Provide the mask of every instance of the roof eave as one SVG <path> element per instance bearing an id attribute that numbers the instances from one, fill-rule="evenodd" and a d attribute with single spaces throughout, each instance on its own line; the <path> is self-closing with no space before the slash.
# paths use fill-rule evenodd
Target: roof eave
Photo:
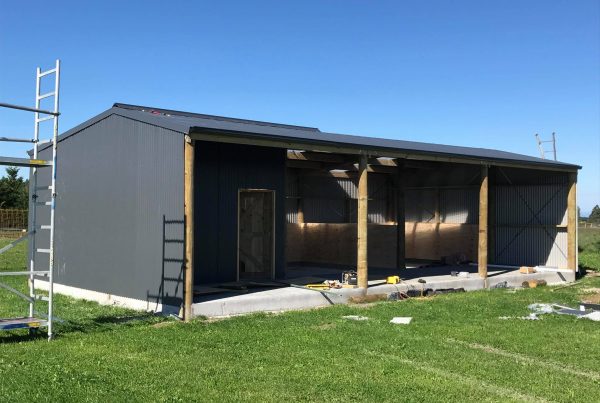
<path id="1" fill-rule="evenodd" d="M 404 149 L 362 145 L 349 143 L 334 142 L 316 139 L 303 139 L 281 136 L 263 135 L 259 133 L 227 131 L 194 126 L 189 128 L 188 133 L 192 138 L 199 140 L 254 145 L 259 145 L 293 149 L 307 149 L 313 151 L 325 151 L 346 154 L 359 154 L 363 152 L 369 152 L 372 156 L 434 161 L 501 166 L 546 170 L 574 172 L 582 168 L 581 166 L 563 163 L 541 162 L 506 159 L 475 157 L 457 154 L 420 151 Z"/>

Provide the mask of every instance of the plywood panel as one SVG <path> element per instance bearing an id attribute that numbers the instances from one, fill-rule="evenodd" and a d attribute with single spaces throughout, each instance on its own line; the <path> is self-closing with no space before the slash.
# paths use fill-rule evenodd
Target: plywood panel
<path id="1" fill-rule="evenodd" d="M 319 223 L 299 224 L 288 223 L 286 253 L 288 262 L 304 262 L 346 265 L 354 267 L 356 260 L 356 224 L 323 224 Z M 414 259 L 428 259 L 437 260 L 444 256 L 462 254 L 469 260 L 476 259 L 477 241 L 477 225 L 461 224 L 455 224 L 415 223 L 409 222 L 405 224 L 406 250 L 406 257 Z M 396 225 L 368 224 L 368 247 L 369 265 L 373 267 L 385 267 L 394 268 L 396 264 Z"/>

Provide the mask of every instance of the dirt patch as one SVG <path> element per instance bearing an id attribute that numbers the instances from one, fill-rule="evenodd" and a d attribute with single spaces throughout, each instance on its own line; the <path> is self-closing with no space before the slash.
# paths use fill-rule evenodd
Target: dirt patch
<path id="1" fill-rule="evenodd" d="M 591 288 L 585 288 L 581 289 L 581 292 L 579 296 L 581 301 L 587 303 L 600 304 L 600 288 L 596 288 L 595 287 Z"/>
<path id="2" fill-rule="evenodd" d="M 356 296 L 352 297 L 349 299 L 349 303 L 355 304 L 359 304 L 370 303 L 381 301 L 385 301 L 389 300 L 387 294 L 373 294 L 369 295 L 361 296 Z"/>
<path id="3" fill-rule="evenodd" d="M 585 303 L 598 304 L 600 304 L 600 293 L 598 294 L 591 294 L 582 295 L 581 297 L 581 301 Z"/>

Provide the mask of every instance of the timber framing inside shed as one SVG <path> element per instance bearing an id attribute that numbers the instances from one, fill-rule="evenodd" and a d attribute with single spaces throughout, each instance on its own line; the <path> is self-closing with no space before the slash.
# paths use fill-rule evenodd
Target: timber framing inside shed
<path id="1" fill-rule="evenodd" d="M 64 222 L 58 235 L 65 246 L 57 252 L 58 284 L 90 294 L 130 299 L 139 305 L 181 307 L 187 320 L 193 315 L 194 288 L 242 280 L 282 280 L 301 272 L 310 274 L 311 268 L 331 268 L 335 273 L 354 268 L 358 273 L 358 287 L 365 290 L 372 272 L 402 274 L 417 262 L 453 265 L 468 262 L 476 265 L 480 278 L 487 279 L 490 265 L 543 265 L 575 271 L 577 267 L 577 222 L 576 189 L 578 166 L 503 151 L 326 133 L 314 128 L 245 120 L 116 103 L 112 108 L 59 136 L 62 159 L 59 164 L 65 192 L 58 192 L 58 219 Z M 107 205 L 97 202 L 109 198 L 121 206 L 115 218 Z M 116 277 L 128 271 L 135 281 L 125 283 Z M 93 186 L 82 178 L 95 177 Z"/>

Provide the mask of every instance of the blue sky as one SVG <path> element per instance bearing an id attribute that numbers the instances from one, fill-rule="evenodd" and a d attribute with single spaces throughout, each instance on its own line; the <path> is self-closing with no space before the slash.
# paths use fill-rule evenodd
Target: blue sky
<path id="1" fill-rule="evenodd" d="M 175 1 L 31 2 L 3 0 L 0 6 L 0 101 L 32 105 L 35 67 L 50 68 L 55 58 L 62 59 L 61 130 L 65 130 L 119 102 L 124 102 L 205 113 L 312 126 L 326 131 L 499 149 L 538 156 L 534 133 L 547 137 L 557 132 L 558 159 L 585 166 L 580 173 L 578 195 L 583 214 L 600 202 L 600 3 L 596 0 L 558 1 L 349 1 L 287 1 L 191 2 Z M 32 133 L 32 114 L 0 111 L 1 135 Z M 2 154 L 22 156 L 25 148 L 0 143 Z"/>

